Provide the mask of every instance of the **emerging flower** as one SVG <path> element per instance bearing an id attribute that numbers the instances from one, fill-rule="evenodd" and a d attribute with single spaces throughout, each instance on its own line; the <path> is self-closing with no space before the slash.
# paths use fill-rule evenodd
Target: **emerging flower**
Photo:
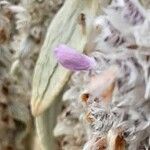
<path id="1" fill-rule="evenodd" d="M 95 67 L 96 66 L 96 62 L 95 62 L 94 58 L 86 56 L 87 55 L 81 54 L 77 52 L 73 49 L 67 46 L 62 44 L 63 45 L 60 45 L 54 49 L 54 53 L 57 60 L 61 65 L 70 70 L 74 71 L 89 70 Z"/>

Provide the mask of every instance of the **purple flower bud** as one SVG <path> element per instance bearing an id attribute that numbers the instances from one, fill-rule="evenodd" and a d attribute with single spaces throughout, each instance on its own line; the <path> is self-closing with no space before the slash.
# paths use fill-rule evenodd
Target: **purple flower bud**
<path id="1" fill-rule="evenodd" d="M 95 62 L 94 58 L 86 56 L 86 55 L 78 53 L 77 51 L 63 44 L 60 45 L 54 49 L 54 53 L 57 60 L 62 66 L 70 70 L 74 71 L 89 70 L 96 66 L 96 62 Z"/>

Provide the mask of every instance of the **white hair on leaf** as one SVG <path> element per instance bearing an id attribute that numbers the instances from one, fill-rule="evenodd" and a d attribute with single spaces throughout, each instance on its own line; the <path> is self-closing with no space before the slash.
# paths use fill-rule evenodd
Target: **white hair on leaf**
<path id="1" fill-rule="evenodd" d="M 94 32 L 97 28 L 98 32 L 92 38 L 95 44 L 92 53 L 90 55 L 96 59 L 97 66 L 91 70 L 86 72 L 76 72 L 72 78 L 72 81 L 70 85 L 70 89 L 64 95 L 64 97 L 71 106 L 75 100 L 82 106 L 78 106 L 81 113 L 86 114 L 86 131 L 89 131 L 87 141 L 83 149 L 86 150 L 97 150 L 95 137 L 99 139 L 104 136 L 107 136 L 105 149 L 114 149 L 114 150 L 120 146 L 123 150 L 126 148 L 130 150 L 137 149 L 141 149 L 141 147 L 150 147 L 150 144 L 146 145 L 147 140 L 150 136 L 148 129 L 150 128 L 150 122 L 149 118 L 150 114 L 149 108 L 150 104 L 149 100 L 150 92 L 150 54 L 149 49 L 150 45 L 149 26 L 149 11 L 143 8 L 137 0 L 115 0 L 104 10 L 104 14 L 99 16 L 94 20 L 93 24 Z M 80 91 L 76 91 L 78 87 Z M 92 41 L 88 41 L 87 46 L 90 42 Z"/>

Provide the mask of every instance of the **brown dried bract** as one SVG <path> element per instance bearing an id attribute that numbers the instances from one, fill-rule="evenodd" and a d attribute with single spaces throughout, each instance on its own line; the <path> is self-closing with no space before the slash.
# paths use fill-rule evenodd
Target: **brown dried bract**
<path id="1" fill-rule="evenodd" d="M 0 28 L 0 42 L 1 44 L 5 42 L 6 40 L 7 42 L 7 37 L 8 39 L 6 32 L 4 28 Z"/>
<path id="2" fill-rule="evenodd" d="M 125 141 L 122 135 L 118 135 L 116 138 L 115 143 L 115 150 L 125 150 Z"/>
<path id="3" fill-rule="evenodd" d="M 96 145 L 98 149 L 99 150 L 106 150 L 107 146 L 107 140 L 104 136 L 104 138 L 101 138 L 97 140 Z"/>
<path id="4" fill-rule="evenodd" d="M 10 20 L 14 19 L 13 18 L 13 14 L 11 10 L 7 9 L 4 11 L 4 16 Z"/>
<path id="5" fill-rule="evenodd" d="M 90 93 L 83 93 L 81 96 L 82 101 L 86 103 L 87 103 L 88 100 L 90 95 L 88 94 Z"/>
<path id="6" fill-rule="evenodd" d="M 127 48 L 130 49 L 138 49 L 139 48 L 138 45 L 134 44 L 130 45 L 128 45 Z"/>
<path id="7" fill-rule="evenodd" d="M 86 120 L 90 123 L 94 122 L 95 120 L 91 113 L 92 112 L 88 112 L 86 115 Z"/>
<path id="8" fill-rule="evenodd" d="M 86 32 L 86 18 L 84 13 L 81 13 L 78 17 L 77 22 L 78 20 L 79 25 L 81 25 L 81 29 L 83 34 L 87 33 Z"/>
<path id="9" fill-rule="evenodd" d="M 125 150 L 125 145 L 126 143 L 124 138 L 122 134 L 122 129 L 118 128 L 116 129 L 114 129 L 110 130 L 107 136 L 108 148 L 110 150 Z"/>
<path id="10" fill-rule="evenodd" d="M 81 13 L 78 17 L 78 23 L 81 25 L 85 26 L 86 24 L 85 20 L 86 20 L 85 14 L 83 13 Z"/>

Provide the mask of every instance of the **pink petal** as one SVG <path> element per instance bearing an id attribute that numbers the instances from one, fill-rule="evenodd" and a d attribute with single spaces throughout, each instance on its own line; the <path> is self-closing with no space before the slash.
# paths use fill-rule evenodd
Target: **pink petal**
<path id="1" fill-rule="evenodd" d="M 93 68 L 94 66 L 95 68 L 96 63 L 94 59 L 94 58 L 86 56 L 86 55 L 78 53 L 77 51 L 63 44 L 60 45 L 54 49 L 54 53 L 57 60 L 62 66 L 68 69 L 73 71 L 88 70 Z"/>

